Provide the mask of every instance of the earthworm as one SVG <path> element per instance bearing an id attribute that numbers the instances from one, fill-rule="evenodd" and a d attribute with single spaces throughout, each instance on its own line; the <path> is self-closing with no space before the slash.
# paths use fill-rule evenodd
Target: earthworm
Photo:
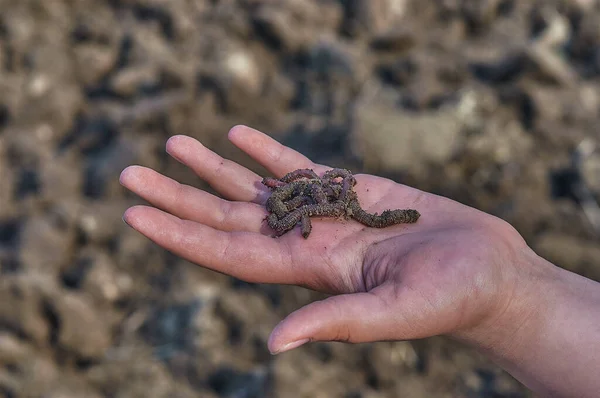
<path id="1" fill-rule="evenodd" d="M 312 169 L 300 169 L 290 172 L 280 179 L 265 177 L 261 182 L 272 190 L 271 196 L 266 200 L 266 207 L 270 214 L 266 218 L 268 225 L 276 232 L 276 236 L 280 236 L 291 230 L 299 223 L 301 224 L 301 234 L 306 240 L 312 231 L 311 217 L 320 217 L 351 218 L 369 227 L 382 228 L 401 223 L 414 223 L 419 219 L 420 213 L 416 210 L 411 209 L 403 210 L 385 210 L 381 215 L 368 213 L 361 207 L 356 193 L 353 189 L 357 182 L 355 178 L 349 170 L 337 168 L 326 171 L 320 179 Z"/>

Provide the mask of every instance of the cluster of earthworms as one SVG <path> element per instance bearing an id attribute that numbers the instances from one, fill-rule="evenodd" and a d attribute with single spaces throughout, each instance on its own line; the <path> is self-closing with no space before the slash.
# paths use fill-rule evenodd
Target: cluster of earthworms
<path id="1" fill-rule="evenodd" d="M 369 227 L 382 228 L 401 223 L 415 223 L 420 216 L 419 212 L 411 209 L 405 210 L 386 210 L 381 215 L 368 213 L 361 208 L 358 198 L 353 188 L 356 184 L 356 180 L 350 170 L 335 168 L 325 172 L 321 178 L 312 169 L 299 169 L 291 172 L 280 179 L 268 177 L 263 179 L 262 183 L 273 191 L 265 204 L 269 213 L 267 220 L 268 225 L 276 232 L 276 236 L 280 236 L 291 230 L 300 222 L 302 236 L 307 239 L 312 229 L 310 217 L 316 217 L 351 218 Z"/>

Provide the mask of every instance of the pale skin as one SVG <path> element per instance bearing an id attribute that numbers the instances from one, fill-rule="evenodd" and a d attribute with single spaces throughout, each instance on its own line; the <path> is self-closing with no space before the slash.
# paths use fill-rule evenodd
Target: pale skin
<path id="1" fill-rule="evenodd" d="M 310 304 L 292 313 L 276 326 L 267 344 L 272 353 L 282 353 L 311 341 L 346 341 L 351 343 L 416 339 L 439 335 L 450 336 L 487 354 L 523 383 L 542 396 L 563 397 L 593 397 L 600 388 L 600 284 L 559 268 L 536 255 L 514 228 L 502 220 L 454 201 L 371 175 L 357 174 L 355 190 L 364 209 L 370 212 L 408 208 L 419 210 L 421 217 L 416 224 L 403 224 L 381 229 L 369 228 L 353 220 L 313 219 L 313 231 L 308 239 L 302 238 L 299 227 L 276 239 L 263 220 L 267 214 L 264 205 L 270 191 L 261 184 L 262 177 L 234 162 L 224 159 L 190 137 L 176 136 L 168 140 L 166 148 L 170 155 L 190 168 L 223 196 L 218 197 L 193 187 L 183 185 L 146 167 L 132 166 L 123 171 L 120 180 L 124 186 L 149 202 L 150 206 L 134 206 L 125 212 L 124 219 L 131 227 L 166 249 L 198 265 L 251 282 L 260 283 L 292 284 L 331 294 L 328 298 Z M 236 126 L 228 134 L 230 141 L 278 178 L 295 169 L 308 168 L 321 175 L 330 167 L 314 163 L 302 154 L 280 144 L 265 134 L 244 126 Z"/>

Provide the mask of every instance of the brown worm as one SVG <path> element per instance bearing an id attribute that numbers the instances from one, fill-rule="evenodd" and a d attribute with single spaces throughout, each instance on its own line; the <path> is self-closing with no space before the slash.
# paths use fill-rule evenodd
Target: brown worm
<path id="1" fill-rule="evenodd" d="M 312 169 L 298 169 L 287 174 L 280 179 L 267 177 L 262 180 L 263 184 L 273 190 L 266 203 L 266 207 L 269 212 L 266 223 L 275 231 L 276 236 L 280 236 L 291 230 L 299 223 L 301 224 L 301 233 L 304 238 L 308 238 L 312 230 L 311 217 L 318 217 L 351 218 L 369 227 L 382 228 L 402 223 L 416 223 L 421 214 L 416 210 L 411 209 L 401 210 L 386 210 L 381 215 L 368 213 L 361 207 L 357 196 L 353 189 L 357 182 L 355 178 L 348 169 L 332 169 L 324 173 L 323 177 L 319 177 Z"/>

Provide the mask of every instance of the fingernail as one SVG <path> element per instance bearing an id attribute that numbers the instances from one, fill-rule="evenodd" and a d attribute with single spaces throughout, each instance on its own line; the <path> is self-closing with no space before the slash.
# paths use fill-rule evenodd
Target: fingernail
<path id="1" fill-rule="evenodd" d="M 273 352 L 272 353 L 273 355 L 285 352 L 299 347 L 309 342 L 311 340 L 308 338 L 305 339 L 302 339 L 297 341 L 286 344 L 281 348 L 280 349 Z"/>
<path id="2" fill-rule="evenodd" d="M 166 151 L 167 153 L 176 160 L 180 162 L 181 162 L 181 159 L 176 152 L 175 154 L 174 151 L 170 150 L 168 146 L 166 149 Z"/>

